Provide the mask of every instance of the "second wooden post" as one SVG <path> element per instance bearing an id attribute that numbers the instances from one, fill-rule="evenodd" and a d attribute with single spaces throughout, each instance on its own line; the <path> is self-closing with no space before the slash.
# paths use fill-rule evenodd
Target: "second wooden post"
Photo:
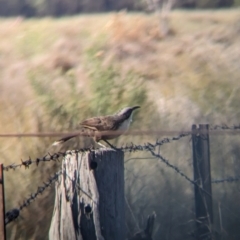
<path id="1" fill-rule="evenodd" d="M 204 240 L 208 239 L 209 240 L 213 238 L 212 226 L 213 224 L 212 196 L 211 181 L 210 154 L 208 125 L 200 124 L 198 129 L 196 125 L 192 125 L 192 138 L 193 156 L 194 178 L 195 184 L 196 182 L 195 189 L 195 201 L 196 223 L 197 230 L 196 232 L 196 236 L 198 240 Z"/>

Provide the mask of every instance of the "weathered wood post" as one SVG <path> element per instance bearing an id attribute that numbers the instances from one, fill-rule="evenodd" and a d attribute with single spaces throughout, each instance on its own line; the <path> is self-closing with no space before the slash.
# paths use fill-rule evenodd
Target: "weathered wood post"
<path id="1" fill-rule="evenodd" d="M 211 179 L 210 156 L 209 140 L 208 125 L 199 125 L 198 129 L 196 125 L 192 125 L 192 137 L 193 157 L 194 179 L 197 184 L 195 187 L 195 202 L 196 224 L 197 229 L 196 234 L 198 240 L 209 239 L 209 240 L 213 238 L 212 227 L 213 221 L 212 198 Z"/>
<path id="2" fill-rule="evenodd" d="M 64 159 L 62 165 L 62 178 L 56 183 L 55 190 L 56 190 L 55 203 L 52 220 L 49 233 L 49 240 L 73 240 L 77 239 L 86 240 L 121 240 L 125 239 L 125 211 L 124 207 L 125 203 L 124 192 L 124 155 L 122 151 L 116 151 L 112 149 L 100 149 L 95 151 L 74 153 L 76 151 L 69 151 L 69 153 Z"/>

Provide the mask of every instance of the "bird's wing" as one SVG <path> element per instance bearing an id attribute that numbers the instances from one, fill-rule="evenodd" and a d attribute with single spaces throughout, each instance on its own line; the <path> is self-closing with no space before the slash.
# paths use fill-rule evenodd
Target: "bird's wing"
<path id="1" fill-rule="evenodd" d="M 116 122 L 112 116 L 107 116 L 103 117 L 95 117 L 87 119 L 79 124 L 86 128 L 93 129 L 91 130 L 104 131 L 113 130 L 117 128 L 116 123 Z"/>

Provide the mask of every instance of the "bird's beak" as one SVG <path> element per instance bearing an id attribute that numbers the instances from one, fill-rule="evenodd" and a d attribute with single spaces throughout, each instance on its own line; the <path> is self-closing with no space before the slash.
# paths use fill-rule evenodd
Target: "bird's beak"
<path id="1" fill-rule="evenodd" d="M 140 108 L 140 106 L 136 106 L 132 107 L 132 111 L 133 110 Z"/>

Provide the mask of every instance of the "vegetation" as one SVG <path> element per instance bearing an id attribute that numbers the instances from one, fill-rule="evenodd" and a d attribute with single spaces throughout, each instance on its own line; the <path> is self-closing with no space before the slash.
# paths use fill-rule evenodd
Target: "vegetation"
<path id="1" fill-rule="evenodd" d="M 0 133 L 15 133 L 59 131 L 75 130 L 84 118 L 99 114 L 110 114 L 125 106 L 139 104 L 142 108 L 135 114 L 132 129 L 169 131 L 170 135 L 177 135 L 176 131 L 189 130 L 192 123 L 231 124 L 239 124 L 240 112 L 238 108 L 240 83 L 239 54 L 240 27 L 239 22 L 239 9 L 224 11 L 173 11 L 170 16 L 170 31 L 168 36 L 162 36 L 159 31 L 158 17 L 154 15 L 119 13 L 87 15 L 56 19 L 47 18 L 26 20 L 22 18 L 1 19 L 0 31 L 3 36 L 0 40 L 0 90 Z M 132 212 L 127 208 L 127 225 L 129 231 L 137 230 L 137 225 L 142 226 L 145 222 L 146 216 L 154 210 L 157 214 L 157 221 L 154 239 L 185 239 L 194 226 L 194 207 L 192 186 L 165 165 L 147 155 L 141 155 L 141 159 L 133 159 L 130 154 L 126 159 L 126 196 Z M 21 213 L 24 219 L 20 219 L 7 227 L 9 239 L 46 239 L 52 212 L 54 192 L 54 187 Z M 214 185 L 214 198 L 216 231 L 225 239 L 239 239 L 239 200 L 238 183 Z M 61 163 L 46 163 L 36 167 L 32 166 L 29 170 L 21 169 L 14 172 L 6 172 L 6 210 L 16 206 L 51 174 L 57 170 Z M 238 136 L 226 135 L 211 135 L 211 159 L 213 179 L 237 175 L 240 169 L 238 148 L 239 142 Z M 0 138 L 1 163 L 8 164 L 32 157 L 37 157 L 59 150 L 49 146 L 56 138 Z M 192 176 L 191 149 L 191 139 L 187 139 L 162 147 L 161 153 L 190 177 Z M 139 144 L 167 136 L 157 133 L 147 136 L 124 136 L 112 142 L 118 146 L 133 142 Z M 82 139 L 63 145 L 64 149 L 86 146 L 90 143 Z"/>

